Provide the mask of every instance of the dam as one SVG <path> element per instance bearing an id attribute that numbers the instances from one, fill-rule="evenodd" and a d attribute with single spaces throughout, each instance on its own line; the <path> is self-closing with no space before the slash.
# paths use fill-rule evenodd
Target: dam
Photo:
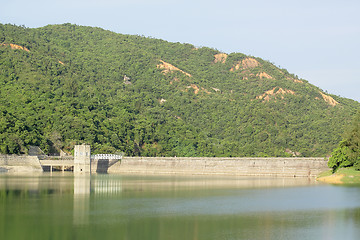
<path id="1" fill-rule="evenodd" d="M 77 173 L 90 174 L 99 173 L 122 174 L 150 174 L 159 175 L 163 174 L 182 175 L 226 175 L 249 176 L 301 177 L 315 177 L 320 173 L 330 169 L 327 165 L 328 159 L 324 158 L 301 158 L 297 157 L 285 158 L 255 158 L 248 157 L 238 158 L 234 157 L 230 158 L 206 157 L 124 157 L 120 155 L 106 154 L 91 155 L 90 149 L 90 145 L 76 145 L 74 151 L 74 156 L 60 157 L 49 157 L 6 155 L 0 155 L 0 170 L 3 172 L 37 172 L 58 170 L 63 171 L 68 170 Z"/>
<path id="2" fill-rule="evenodd" d="M 164 157 L 160 158 L 144 157 L 124 157 L 121 161 L 114 164 L 108 169 L 108 173 L 158 174 L 211 175 L 227 175 L 250 176 L 265 176 L 288 177 L 315 177 L 321 172 L 329 170 L 327 163 L 328 160 L 323 158 L 222 158 L 190 157 Z"/>

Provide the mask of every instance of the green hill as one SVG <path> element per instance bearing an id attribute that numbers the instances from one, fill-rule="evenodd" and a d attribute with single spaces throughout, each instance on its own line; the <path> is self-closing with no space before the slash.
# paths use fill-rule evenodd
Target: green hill
<path id="1" fill-rule="evenodd" d="M 74 144 L 89 143 L 95 152 L 111 152 L 122 151 L 129 155 L 157 156 L 324 156 L 330 153 L 340 140 L 344 129 L 360 105 L 355 101 L 324 93 L 321 89 L 267 61 L 239 53 L 226 54 L 210 48 L 197 48 L 190 44 L 172 43 L 157 39 L 119 34 L 97 28 L 63 24 L 33 29 L 10 25 L 0 25 L 0 153 L 26 153 L 30 145 L 40 146 L 47 154 L 61 150 L 70 152 Z"/>

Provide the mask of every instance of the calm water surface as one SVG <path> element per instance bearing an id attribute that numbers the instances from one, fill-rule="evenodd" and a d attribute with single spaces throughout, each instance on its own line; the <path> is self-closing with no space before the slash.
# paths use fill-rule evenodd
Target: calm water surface
<path id="1" fill-rule="evenodd" d="M 360 187 L 349 187 L 319 184 L 307 179 L 260 178 L 211 176 L 144 176 L 96 175 L 89 177 L 57 174 L 33 176 L 17 176 L 0 174 L 0 240 L 38 239 L 46 239 L 101 239 L 157 239 L 161 240 L 182 239 L 302 239 L 360 239 Z"/>

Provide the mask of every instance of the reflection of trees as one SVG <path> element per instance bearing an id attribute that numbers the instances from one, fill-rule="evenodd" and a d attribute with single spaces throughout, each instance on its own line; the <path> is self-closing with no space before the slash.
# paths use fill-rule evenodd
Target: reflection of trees
<path id="1" fill-rule="evenodd" d="M 53 189 L 42 189 L 38 190 L 20 189 L 1 189 L 0 192 L 0 199 L 2 200 L 21 199 L 25 199 L 37 197 L 47 196 L 55 193 L 56 191 Z"/>
<path id="2" fill-rule="evenodd" d="M 43 175 L 39 176 L 25 177 L 10 177 L 0 178 L 0 193 L 1 199 L 19 199 L 36 198 L 40 198 L 51 195 L 64 194 L 73 193 L 73 183 L 71 178 L 62 178 L 60 181 L 59 178 L 48 177 Z"/>
<path id="3" fill-rule="evenodd" d="M 353 224 L 359 226 L 360 222 L 360 208 L 355 208 L 357 209 L 350 209 L 346 211 L 346 215 L 348 219 L 350 219 L 355 223 Z"/>

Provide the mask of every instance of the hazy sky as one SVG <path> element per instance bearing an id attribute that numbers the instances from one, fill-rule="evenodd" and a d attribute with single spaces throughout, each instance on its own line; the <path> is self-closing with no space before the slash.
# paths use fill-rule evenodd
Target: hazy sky
<path id="1" fill-rule="evenodd" d="M 73 23 L 80 25 L 101 27 L 119 33 L 149 36 L 175 42 L 190 43 L 196 46 L 205 46 L 215 48 L 226 53 L 239 52 L 268 60 L 330 93 L 360 101 L 360 45 L 360 0 L 221 0 L 88 0 L 12 0 L 1 2 L 0 7 L 0 22 L 21 25 L 28 27 L 39 27 L 51 24 Z"/>

